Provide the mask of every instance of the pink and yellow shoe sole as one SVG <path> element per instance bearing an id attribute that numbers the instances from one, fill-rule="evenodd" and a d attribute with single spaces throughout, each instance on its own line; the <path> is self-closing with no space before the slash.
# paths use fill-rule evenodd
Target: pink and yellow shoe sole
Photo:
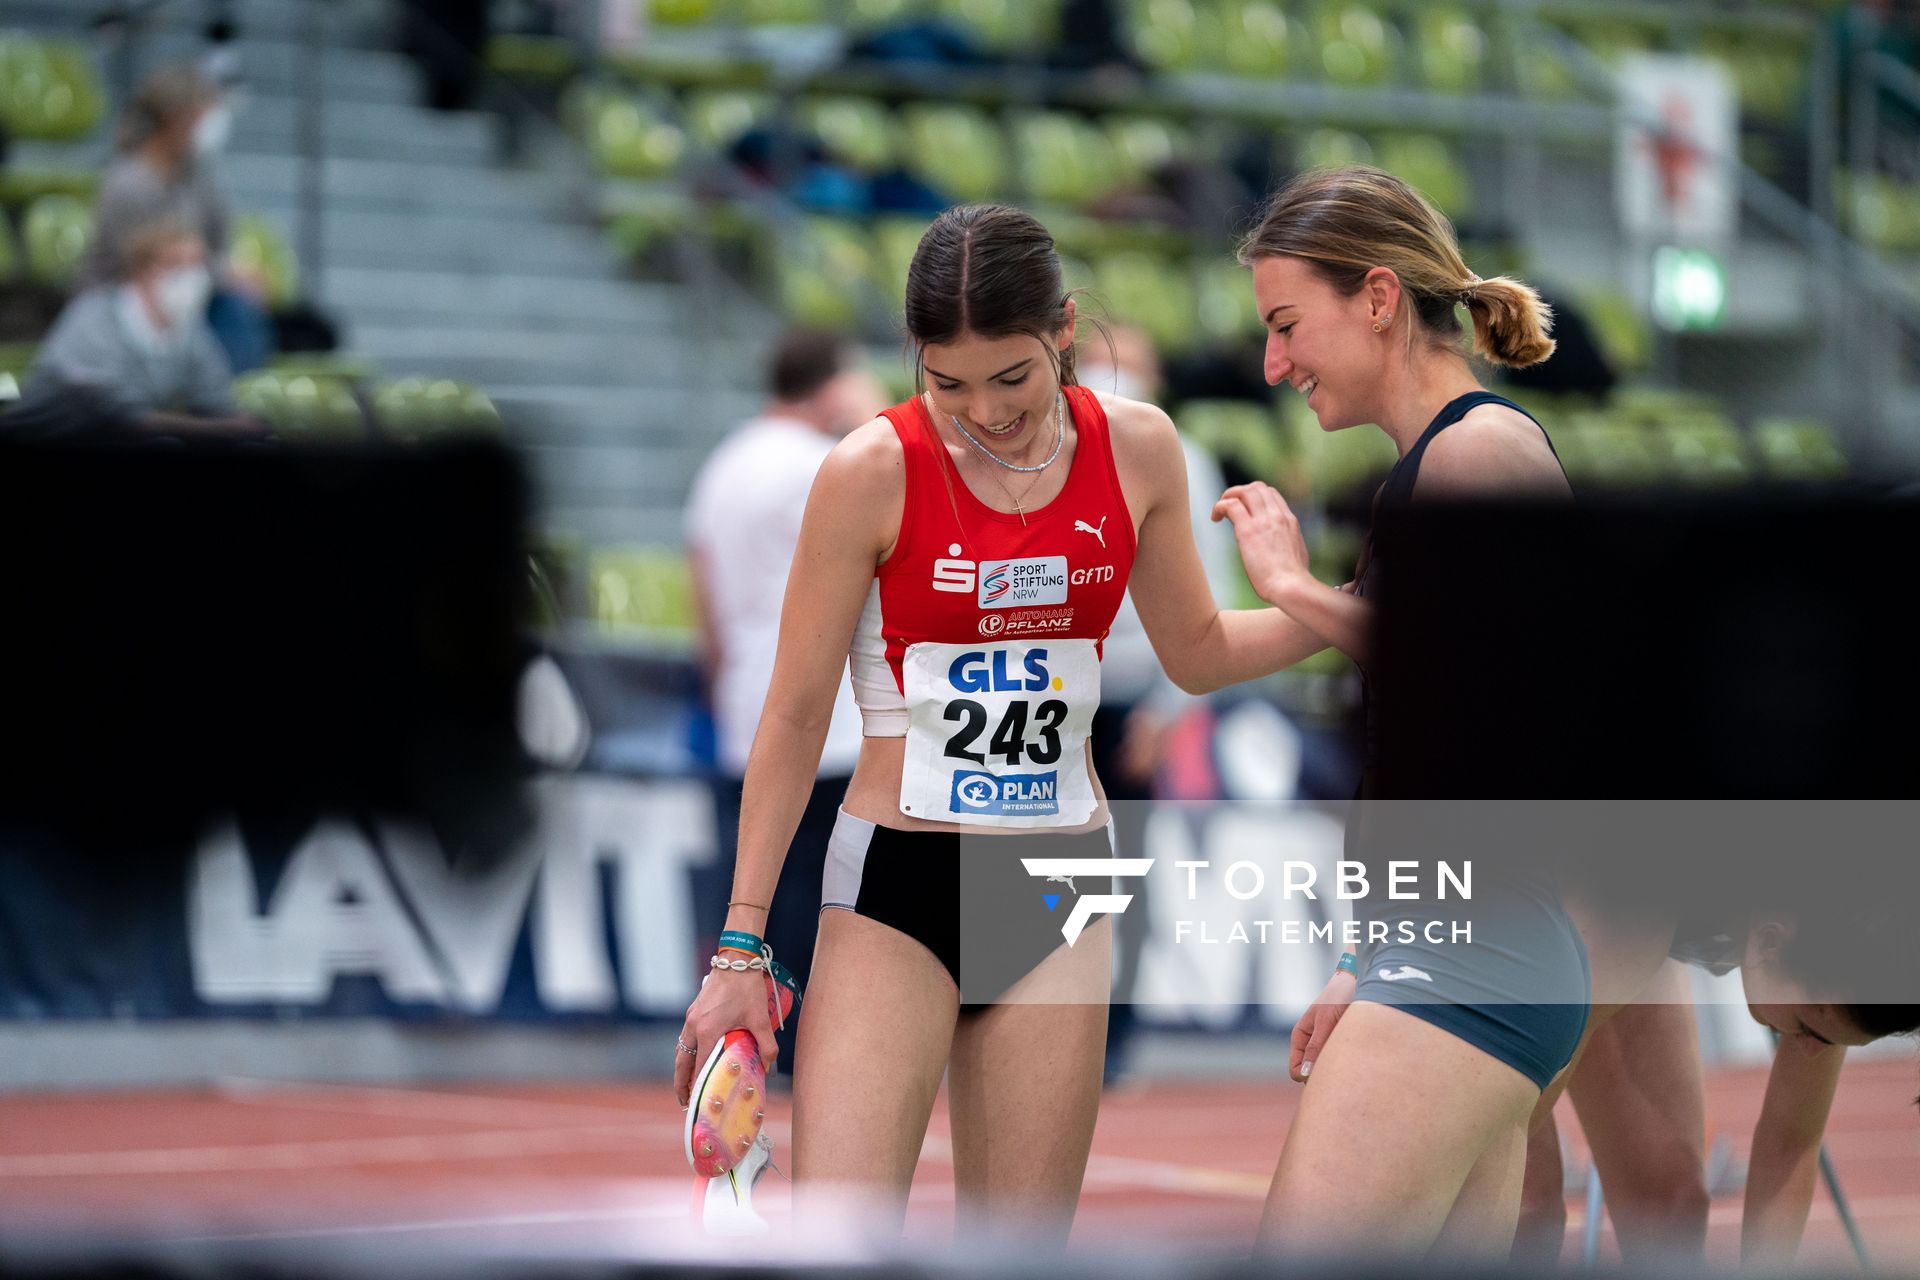
<path id="1" fill-rule="evenodd" d="M 697 1077 L 687 1115 L 685 1135 L 687 1157 L 695 1173 L 704 1179 L 728 1174 L 752 1146 L 763 1126 L 766 1085 L 765 1069 L 754 1036 L 743 1029 L 729 1032 L 711 1053 Z"/>

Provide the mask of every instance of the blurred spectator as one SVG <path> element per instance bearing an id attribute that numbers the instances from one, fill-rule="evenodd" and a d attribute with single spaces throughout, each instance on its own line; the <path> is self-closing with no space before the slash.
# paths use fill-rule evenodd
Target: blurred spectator
<path id="1" fill-rule="evenodd" d="M 196 233 L 181 223 L 160 223 L 129 235 L 124 249 L 130 269 L 124 282 L 94 285 L 75 296 L 60 315 L 29 370 L 21 403 L 0 422 L 8 434 L 45 436 L 118 435 L 252 434 L 258 424 L 235 413 L 229 393 L 230 369 L 204 315 L 210 283 L 204 244 Z"/>
<path id="2" fill-rule="evenodd" d="M 415 60 L 425 77 L 427 104 L 437 110 L 470 110 L 478 104 L 483 60 L 491 31 L 491 5 L 484 0 L 404 0 L 401 48 Z"/>
<path id="3" fill-rule="evenodd" d="M 147 79 L 129 104 L 122 122 L 118 154 L 108 166 L 99 194 L 95 237 L 82 268 L 82 286 L 97 286 L 127 275 L 130 240 L 142 229 L 160 222 L 179 222 L 193 231 L 205 246 L 214 280 L 207 316 L 233 370 L 241 373 L 262 366 L 274 348 L 271 325 L 263 306 L 264 281 L 233 269 L 227 260 L 230 232 L 228 203 L 215 178 L 214 163 L 232 128 L 231 104 L 224 100 L 217 84 L 196 67 L 166 68 Z"/>
<path id="4" fill-rule="evenodd" d="M 1123 857 L 1142 856 L 1148 808 L 1175 722 L 1195 702 L 1165 674 L 1128 593 L 1102 646 L 1101 695 L 1090 736 L 1093 766 L 1112 808 L 1116 842 Z M 1079 381 L 1092 390 L 1157 404 L 1165 383 L 1158 354 L 1151 337 L 1140 328 L 1122 325 L 1086 343 L 1079 358 Z M 1239 553 L 1229 525 L 1211 521 L 1212 508 L 1226 487 L 1220 469 L 1205 450 L 1182 435 L 1181 444 L 1186 463 L 1191 524 L 1209 586 L 1216 601 L 1230 602 Z M 1128 1045 L 1135 1022 L 1132 1000 L 1150 920 L 1150 905 L 1118 916 L 1116 970 L 1109 1020 L 1106 1072 L 1109 1083 L 1125 1074 Z"/>
<path id="5" fill-rule="evenodd" d="M 875 417 L 886 404 L 884 391 L 846 338 L 797 330 L 780 340 L 768 368 L 771 400 L 761 413 L 731 433 L 706 461 L 692 485 L 686 524 L 701 622 L 702 660 L 716 717 L 719 773 L 715 791 L 722 887 L 731 880 L 739 833 L 742 779 L 773 669 L 786 583 L 813 477 L 835 443 L 846 433 Z M 812 955 L 827 843 L 860 750 L 862 724 L 848 684 L 843 678 L 819 766 L 817 781 L 786 858 L 764 936 L 779 957 L 804 983 Z M 711 944 L 724 922 L 718 907 L 728 895 L 722 890 L 695 895 L 709 917 L 699 920 L 700 935 Z M 793 1064 L 792 1031 L 780 1032 L 780 1063 L 790 1072 Z"/>
<path id="6" fill-rule="evenodd" d="M 1134 85 L 1144 75 L 1144 67 L 1123 37 L 1121 20 L 1113 0 L 1064 0 L 1059 15 L 1059 42 L 1045 57 L 1047 65 L 1061 70 L 1087 72 L 1121 90 Z"/>
<path id="7" fill-rule="evenodd" d="M 1502 370 L 1503 381 L 1513 387 L 1552 394 L 1578 394 L 1603 399 L 1609 395 L 1618 381 L 1618 374 L 1611 366 L 1581 308 L 1569 298 L 1540 290 L 1542 298 L 1553 312 L 1552 333 L 1556 346 L 1550 359 L 1527 368 Z"/>

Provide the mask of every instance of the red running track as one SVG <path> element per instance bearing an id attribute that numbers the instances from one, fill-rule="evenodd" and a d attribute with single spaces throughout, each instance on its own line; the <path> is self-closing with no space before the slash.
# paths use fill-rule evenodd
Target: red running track
<path id="1" fill-rule="evenodd" d="M 168 1239 L 314 1240 L 597 1256 L 649 1255 L 684 1237 L 691 1182 L 679 1152 L 682 1115 L 661 1084 L 545 1083 L 421 1087 L 235 1085 L 194 1090 L 19 1094 L 0 1097 L 0 1224 L 10 1231 L 96 1229 Z M 1244 1081 L 1158 1083 L 1110 1094 L 1103 1106 L 1074 1237 L 1076 1247 L 1109 1252 L 1140 1245 L 1161 1253 L 1243 1254 L 1252 1241 L 1265 1189 L 1297 1098 L 1295 1086 L 1279 1082 L 1269 1105 L 1252 1105 Z M 1912 1105 L 1920 1064 L 1902 1054 L 1852 1063 L 1845 1069 L 1828 1142 L 1877 1264 L 1920 1270 L 1920 1117 Z M 953 1195 L 944 1107 L 937 1110 L 909 1208 L 908 1238 L 944 1244 L 950 1239 Z M 1711 1072 L 1709 1116 L 1742 1166 L 1764 1083 L 1763 1067 Z M 1823 1189 L 1816 1200 L 1802 1255 L 1807 1263 L 1850 1269 L 1852 1251 Z M 1739 1203 L 1736 1193 L 1715 1199 L 1708 1246 L 1715 1261 L 1737 1259 Z M 769 1177 L 760 1200 L 776 1221 L 786 1210 L 787 1186 Z M 787 1149 L 787 1105 L 777 1097 L 768 1123 L 782 1153 Z M 1582 1203 L 1570 1197 L 1569 1254 L 1581 1228 Z"/>

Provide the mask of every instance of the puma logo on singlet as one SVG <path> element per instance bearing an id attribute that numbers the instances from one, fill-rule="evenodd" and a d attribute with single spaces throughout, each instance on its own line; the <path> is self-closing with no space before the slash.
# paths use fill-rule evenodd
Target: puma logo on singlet
<path id="1" fill-rule="evenodd" d="M 1093 535 L 1100 543 L 1103 549 L 1105 549 L 1104 535 L 1103 530 L 1107 517 L 1102 517 L 1098 528 L 1082 520 L 1076 520 L 1074 526 L 1075 531 L 1083 531 Z"/>
<path id="2" fill-rule="evenodd" d="M 1074 877 L 1067 875 L 1050 875 L 1045 878 L 1048 883 L 1063 883 L 1078 897 L 1077 888 L 1074 883 Z"/>
<path id="3" fill-rule="evenodd" d="M 1391 969 L 1383 969 L 1378 975 L 1382 980 L 1389 981 L 1419 980 L 1431 983 L 1433 979 L 1429 973 L 1409 965 L 1402 965 L 1398 971 Z"/>

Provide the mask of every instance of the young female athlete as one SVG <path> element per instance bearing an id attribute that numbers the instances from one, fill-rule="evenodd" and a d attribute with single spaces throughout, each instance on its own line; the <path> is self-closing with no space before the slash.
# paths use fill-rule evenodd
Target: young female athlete
<path id="1" fill-rule="evenodd" d="M 818 1192 L 861 1189 L 887 1225 L 898 1223 L 942 1075 L 947 1077 L 962 1225 L 1013 1226 L 1063 1240 L 1085 1171 L 1101 1080 L 1107 960 L 1099 924 L 1068 949 L 1060 930 L 1086 880 L 1030 878 L 1017 857 L 1111 858 L 1106 807 L 1085 742 L 1098 697 L 1098 645 L 1128 588 L 1162 664 L 1179 685 L 1196 693 L 1274 671 L 1326 645 L 1281 610 L 1221 612 L 1212 601 L 1190 529 L 1181 447 L 1167 415 L 1147 404 L 1091 393 L 1073 383 L 1076 317 L 1050 236 L 1030 215 L 1002 206 L 944 212 L 925 233 L 909 270 L 905 314 L 925 389 L 837 445 L 814 482 L 786 595 L 774 675 L 748 765 L 729 930 L 759 928 L 812 776 L 836 688 L 850 668 L 867 735 L 831 845 L 795 1084 L 795 1177 L 802 1213 Z M 684 1106 L 693 1067 L 731 1027 L 751 1029 L 772 1058 L 761 975 L 717 970 L 692 1005 L 681 1038 L 676 1087 Z M 1091 979 L 1096 998 L 1076 1005 L 1022 1002 L 1038 985 L 1061 976 Z M 963 957 L 963 924 L 992 940 Z"/>
<path id="2" fill-rule="evenodd" d="M 1686 930 L 1675 917 L 1595 910 L 1550 878 L 1508 871 L 1475 895 L 1475 914 L 1496 931 L 1494 946 L 1385 945 L 1334 978 L 1295 1030 L 1290 1064 L 1296 1079 L 1310 1079 L 1271 1186 L 1261 1232 L 1264 1246 L 1349 1251 L 1505 1253 L 1514 1235 L 1530 1117 L 1547 1113 L 1586 1033 L 1655 987 L 1669 952 L 1687 955 Z M 1543 431 L 1516 406 L 1479 388 L 1465 357 L 1456 306 L 1470 313 L 1480 354 L 1496 363 L 1525 366 L 1550 354 L 1546 312 L 1530 288 L 1506 279 L 1481 281 L 1464 265 L 1447 221 L 1410 187 L 1378 170 L 1359 168 L 1306 174 L 1276 195 L 1242 252 L 1268 332 L 1267 377 L 1300 390 L 1328 431 L 1374 422 L 1392 438 L 1401 456 L 1376 498 L 1378 507 L 1460 493 L 1567 495 L 1566 481 Z M 1368 547 L 1354 581 L 1335 593 L 1312 579 L 1298 526 L 1279 494 L 1257 484 L 1227 492 L 1215 513 L 1233 520 L 1249 575 L 1261 595 L 1363 663 L 1367 660 L 1368 586 L 1382 570 Z M 1751 994 L 1757 1018 L 1840 1045 L 1887 1033 L 1906 1013 L 1842 1014 L 1767 968 L 1783 934 L 1778 917 L 1750 946 L 1768 995 Z M 1644 1003 L 1605 1038 L 1615 1051 L 1648 1043 L 1665 1051 L 1657 1079 L 1686 1081 L 1684 1007 Z M 1808 1069 L 1787 1058 L 1776 1109 L 1796 1136 L 1829 1095 L 1837 1058 Z M 1813 1174 L 1798 1136 L 1766 1194 L 1803 1207 Z M 1685 1090 L 1663 1110 L 1686 1111 Z"/>

